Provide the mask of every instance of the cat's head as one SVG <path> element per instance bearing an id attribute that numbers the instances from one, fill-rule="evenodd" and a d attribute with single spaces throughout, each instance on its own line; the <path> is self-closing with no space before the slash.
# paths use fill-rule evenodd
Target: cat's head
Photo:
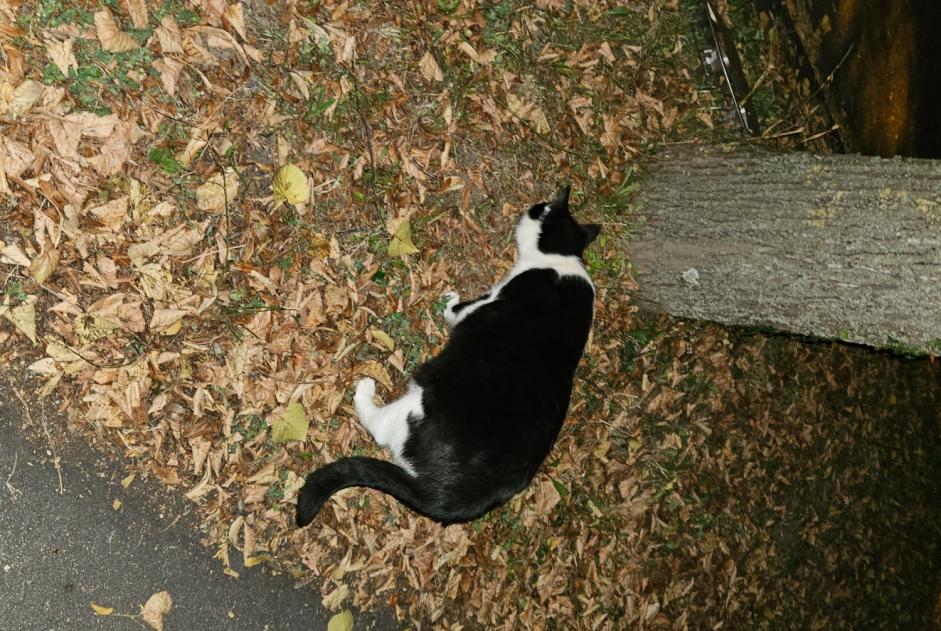
<path id="1" fill-rule="evenodd" d="M 566 186 L 553 201 L 533 205 L 521 218 L 516 231 L 516 237 L 520 258 L 524 258 L 528 255 L 537 253 L 582 256 L 583 251 L 597 236 L 600 231 L 600 226 L 596 224 L 580 224 L 570 214 L 568 202 L 570 187 Z"/>

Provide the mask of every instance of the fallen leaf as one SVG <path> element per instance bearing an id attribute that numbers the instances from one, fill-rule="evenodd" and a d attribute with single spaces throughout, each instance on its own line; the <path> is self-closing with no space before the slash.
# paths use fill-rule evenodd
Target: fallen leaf
<path id="1" fill-rule="evenodd" d="M 244 42 L 247 38 L 244 22 L 243 7 L 240 1 L 226 6 L 223 12 L 223 20 L 237 32 Z"/>
<path id="2" fill-rule="evenodd" d="M 185 310 L 162 308 L 154 309 L 154 311 L 149 325 L 149 329 L 159 332 L 163 335 L 168 336 L 175 335 L 182 328 L 182 318 L 189 313 Z"/>
<path id="3" fill-rule="evenodd" d="M 216 173 L 196 190 L 197 208 L 204 211 L 221 211 L 226 207 L 227 203 L 231 203 L 237 195 L 239 182 L 235 169 L 227 168 L 224 173 Z"/>
<path id="4" fill-rule="evenodd" d="M 75 55 L 73 51 L 74 39 L 68 38 L 60 42 L 55 40 L 50 40 L 46 41 L 46 52 L 50 59 L 65 77 L 69 77 L 69 71 L 72 67 L 77 70 L 78 64 Z"/>
<path id="5" fill-rule="evenodd" d="M 435 58 L 430 52 L 426 52 L 419 62 L 419 68 L 423 76 L 430 81 L 442 81 L 444 77 L 443 73 Z"/>
<path id="6" fill-rule="evenodd" d="M 148 25 L 148 12 L 146 4 L 144 0 L 124 0 L 123 3 L 127 11 L 131 18 L 132 23 L 135 29 L 145 29 Z"/>
<path id="7" fill-rule="evenodd" d="M 107 616 L 111 615 L 114 611 L 113 607 L 108 607 L 102 606 L 92 602 L 90 605 L 96 615 L 101 616 Z"/>
<path id="8" fill-rule="evenodd" d="M 0 312 L 20 331 L 35 344 L 37 343 L 35 306 L 36 296 L 29 296 L 26 301 L 19 305 L 11 308 L 7 306 L 0 307 Z"/>
<path id="9" fill-rule="evenodd" d="M 408 219 L 403 219 L 396 228 L 388 247 L 388 254 L 391 256 L 403 256 L 419 252 L 418 248 L 413 244 L 410 228 L 410 223 Z"/>
<path id="10" fill-rule="evenodd" d="M 30 259 L 23 252 L 17 244 L 13 243 L 6 245 L 0 249 L 0 262 L 4 263 L 24 266 L 28 267 L 31 263 Z"/>
<path id="11" fill-rule="evenodd" d="M 120 509 L 122 505 L 122 501 L 121 500 L 116 498 L 113 502 L 112 505 L 113 510 L 117 511 L 120 510 Z"/>
<path id="12" fill-rule="evenodd" d="M 107 228 L 117 233 L 126 220 L 128 215 L 128 198 L 126 195 L 89 209 L 87 212 L 92 215 Z"/>
<path id="13" fill-rule="evenodd" d="M 372 378 L 383 386 L 387 391 L 391 391 L 393 387 L 392 381 L 386 369 L 378 361 L 368 361 L 360 367 L 358 372 Z"/>
<path id="14" fill-rule="evenodd" d="M 340 605 L 347 597 L 349 593 L 349 587 L 345 584 L 341 584 L 336 589 L 322 599 L 322 601 L 325 608 L 333 610 L 337 609 Z"/>
<path id="15" fill-rule="evenodd" d="M 152 595 L 141 609 L 141 618 L 156 631 L 163 631 L 163 616 L 172 609 L 172 600 L 170 594 L 166 591 L 162 591 Z"/>
<path id="16" fill-rule="evenodd" d="M 32 80 L 25 80 L 15 89 L 12 99 L 9 104 L 9 110 L 15 115 L 23 115 L 42 97 L 46 87 L 40 82 Z"/>
<path id="17" fill-rule="evenodd" d="M 395 341 L 384 331 L 377 328 L 370 328 L 369 332 L 374 340 L 389 351 L 393 351 L 395 348 Z"/>
<path id="18" fill-rule="evenodd" d="M 352 631 L 354 619 L 352 614 L 349 610 L 345 610 L 332 616 L 327 625 L 327 631 Z"/>
<path id="19" fill-rule="evenodd" d="M 309 198 L 310 191 L 307 177 L 298 167 L 289 163 L 280 168 L 274 178 L 272 184 L 273 194 L 276 201 L 283 202 L 294 205 L 305 203 Z"/>
<path id="20" fill-rule="evenodd" d="M 162 50 L 164 54 L 177 53 L 183 53 L 182 36 L 180 29 L 172 15 L 168 14 L 161 21 L 161 25 L 154 30 L 156 34 Z"/>
<path id="21" fill-rule="evenodd" d="M 243 562 L 244 567 L 249 568 L 253 567 L 262 563 L 270 560 L 270 557 L 265 555 L 256 556 L 245 558 Z"/>
<path id="22" fill-rule="evenodd" d="M 128 34 L 120 30 L 114 18 L 109 9 L 105 8 L 94 14 L 94 21 L 97 34 L 100 43 L 103 49 L 108 52 L 113 53 L 125 52 L 139 48 L 138 43 Z"/>
<path id="23" fill-rule="evenodd" d="M 50 249 L 38 255 L 30 264 L 28 270 L 30 274 L 38 284 L 42 284 L 50 277 L 55 270 L 59 260 L 59 255 L 57 250 Z"/>
<path id="24" fill-rule="evenodd" d="M 306 439 L 307 434 L 309 427 L 309 422 L 306 416 L 304 408 L 300 402 L 295 401 L 288 405 L 283 415 L 271 423 L 272 432 L 271 437 L 272 442 L 276 444 L 284 443 L 290 441 L 302 441 Z"/>

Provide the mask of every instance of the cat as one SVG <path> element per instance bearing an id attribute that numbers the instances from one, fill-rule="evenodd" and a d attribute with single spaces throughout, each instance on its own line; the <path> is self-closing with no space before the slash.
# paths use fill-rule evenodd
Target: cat
<path id="1" fill-rule="evenodd" d="M 576 223 L 568 206 L 568 186 L 552 202 L 536 204 L 521 216 L 516 228 L 517 260 L 506 278 L 478 298 L 462 302 L 456 293 L 446 294 L 445 319 L 450 328 L 449 340 L 441 353 L 417 369 L 404 397 L 380 408 L 374 404 L 375 382 L 369 377 L 358 382 L 353 400 L 357 415 L 376 442 L 392 451 L 395 463 L 368 457 L 342 458 L 310 473 L 298 496 L 296 521 L 299 528 L 309 524 L 332 494 L 347 487 L 367 487 L 387 493 L 412 510 L 444 525 L 471 521 L 500 506 L 527 487 L 554 444 L 567 412 L 575 371 L 589 335 L 594 309 L 594 287 L 582 261 L 583 250 L 598 236 L 600 225 Z"/>

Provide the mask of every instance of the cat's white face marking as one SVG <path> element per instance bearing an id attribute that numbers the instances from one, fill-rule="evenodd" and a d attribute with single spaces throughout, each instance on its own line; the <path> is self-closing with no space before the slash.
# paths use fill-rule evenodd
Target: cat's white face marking
<path id="1" fill-rule="evenodd" d="M 541 228 L 541 221 L 537 219 L 531 219 L 527 213 L 522 216 L 516 230 L 516 241 L 519 255 L 518 258 L 523 259 L 532 254 L 538 253 L 538 245 Z M 552 209 L 547 204 L 544 216 Z"/>
<path id="2" fill-rule="evenodd" d="M 373 400 L 375 393 L 375 381 L 370 378 L 364 378 L 358 382 L 354 399 L 354 404 L 361 423 L 379 445 L 386 447 L 391 451 L 396 463 L 413 476 L 417 475 L 414 468 L 407 460 L 403 453 L 409 434 L 409 417 L 423 418 L 422 389 L 416 384 L 412 383 L 404 396 L 381 408 L 376 406 Z"/>

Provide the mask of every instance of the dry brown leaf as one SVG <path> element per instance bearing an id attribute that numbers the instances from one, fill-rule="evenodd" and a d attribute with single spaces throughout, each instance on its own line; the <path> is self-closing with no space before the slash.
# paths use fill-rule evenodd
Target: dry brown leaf
<path id="1" fill-rule="evenodd" d="M 94 21 L 98 38 L 103 49 L 108 52 L 115 53 L 125 52 L 139 48 L 138 42 L 125 32 L 121 31 L 109 9 L 105 8 L 94 14 Z"/>
<path id="2" fill-rule="evenodd" d="M 144 605 L 141 610 L 141 618 L 156 631 L 163 631 L 163 617 L 172 610 L 172 599 L 170 595 L 167 591 L 162 591 L 152 595 Z"/>
<path id="3" fill-rule="evenodd" d="M 162 51 L 165 55 L 170 54 L 181 54 L 184 52 L 183 47 L 183 40 L 181 30 L 172 15 L 168 13 L 161 21 L 161 25 L 154 30 L 156 34 Z"/>
<path id="4" fill-rule="evenodd" d="M 180 331 L 183 317 L 189 313 L 185 310 L 166 308 L 158 308 L 154 310 L 149 326 L 149 328 L 162 334 L 168 336 L 174 335 Z"/>
<path id="5" fill-rule="evenodd" d="M 155 61 L 153 65 L 156 70 L 160 73 L 160 79 L 165 91 L 171 96 L 175 95 L 177 81 L 180 73 L 184 66 L 183 62 L 170 57 L 165 57 Z"/>
<path id="6" fill-rule="evenodd" d="M 442 81 L 444 78 L 443 72 L 434 57 L 430 52 L 426 52 L 419 62 L 419 69 L 427 81 Z"/>
<path id="7" fill-rule="evenodd" d="M 4 244 L 1 241 L 2 246 L 0 249 L 0 262 L 7 264 L 13 264 L 28 267 L 31 265 L 31 261 L 16 243 Z"/>
<path id="8" fill-rule="evenodd" d="M 145 29 L 148 25 L 148 10 L 145 0 L 123 0 L 123 4 L 131 18 L 134 29 Z"/>
<path id="9" fill-rule="evenodd" d="M 78 69 L 78 64 L 73 50 L 74 38 L 67 38 L 61 42 L 54 39 L 46 40 L 46 47 L 47 55 L 65 77 L 69 77 L 69 69 Z"/>
<path id="10" fill-rule="evenodd" d="M 6 305 L 0 307 L 0 312 L 7 319 L 34 344 L 38 343 L 36 332 L 36 315 L 35 304 L 37 300 L 35 296 L 28 296 L 26 300 L 21 304 L 15 307 L 10 307 Z"/>
<path id="11" fill-rule="evenodd" d="M 10 99 L 6 104 L 6 109 L 16 116 L 22 116 L 44 95 L 45 87 L 41 82 L 30 80 L 25 80 L 13 91 Z M 2 98 L 0 96 L 0 114 L 4 110 Z"/>
<path id="12" fill-rule="evenodd" d="M 49 249 L 39 254 L 30 264 L 28 270 L 31 276 L 40 284 L 44 283 L 52 274 L 56 269 L 59 259 L 59 254 L 57 250 Z"/>
<path id="13" fill-rule="evenodd" d="M 119 231 L 128 216 L 128 196 L 125 195 L 119 198 L 91 208 L 87 212 L 92 215 L 104 226 L 110 230 L 115 232 Z"/>
<path id="14" fill-rule="evenodd" d="M 392 391 L 393 385 L 392 381 L 386 369 L 378 361 L 369 361 L 362 365 L 357 372 L 370 377 L 381 384 L 388 392 Z"/>
<path id="15" fill-rule="evenodd" d="M 223 12 L 222 17 L 225 23 L 238 33 L 243 41 L 247 41 L 247 35 L 245 29 L 243 10 L 243 6 L 241 2 L 236 2 L 227 5 Z"/>
<path id="16" fill-rule="evenodd" d="M 340 583 L 337 588 L 323 598 L 323 606 L 332 611 L 338 609 L 343 602 L 347 597 L 349 593 L 349 587 L 344 583 Z"/>
<path id="17" fill-rule="evenodd" d="M 197 201 L 197 207 L 201 210 L 215 212 L 222 211 L 228 203 L 232 203 L 237 195 L 239 186 L 239 179 L 234 169 L 230 167 L 225 170 L 225 176 L 221 173 L 216 173 L 197 189 L 196 193 Z"/>
<path id="18" fill-rule="evenodd" d="M 211 65 L 216 65 L 228 54 L 224 51 L 233 51 L 243 64 L 248 65 L 248 58 L 243 48 L 230 33 L 222 29 L 204 25 L 198 25 L 183 30 L 184 43 L 184 49 L 206 64 Z"/>

